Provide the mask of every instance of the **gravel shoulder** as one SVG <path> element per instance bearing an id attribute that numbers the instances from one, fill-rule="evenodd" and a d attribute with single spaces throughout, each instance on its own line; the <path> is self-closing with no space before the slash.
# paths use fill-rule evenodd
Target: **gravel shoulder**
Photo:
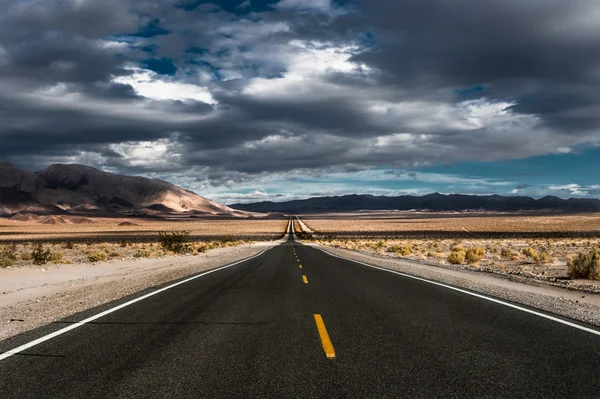
<path id="1" fill-rule="evenodd" d="M 405 260 L 395 259 L 317 244 L 306 243 L 335 255 L 416 276 L 466 289 L 527 306 L 565 317 L 594 325 L 600 326 L 600 295 L 571 290 L 536 281 L 529 281 L 517 282 L 503 276 L 465 270 L 454 270 L 441 267 L 410 262 Z"/>
<path id="2" fill-rule="evenodd" d="M 74 314 L 118 299 L 145 289 L 234 262 L 251 256 L 279 244 L 282 241 L 270 241 L 215 249 L 197 255 L 127 260 L 114 260 L 89 264 L 51 265 L 40 267 L 24 267 L 5 269 L 0 269 L 0 340 L 5 339 Z"/>

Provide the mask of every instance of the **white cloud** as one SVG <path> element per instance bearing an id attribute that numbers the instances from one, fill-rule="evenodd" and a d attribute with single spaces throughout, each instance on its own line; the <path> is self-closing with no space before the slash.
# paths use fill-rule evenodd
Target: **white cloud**
<path id="1" fill-rule="evenodd" d="M 163 78 L 159 75 L 149 70 L 138 68 L 129 68 L 134 72 L 128 76 L 121 76 L 114 79 L 116 83 L 128 84 L 132 86 L 138 94 L 151 99 L 158 100 L 200 101 L 209 104 L 215 104 L 216 102 L 210 92 L 207 88 L 187 83 L 183 83 L 176 80 Z"/>
<path id="2" fill-rule="evenodd" d="M 281 78 L 274 78 L 270 79 L 259 77 L 250 79 L 242 94 L 259 97 L 318 98 L 343 94 L 347 94 L 347 88 L 327 82 L 326 75 L 333 72 L 350 73 L 359 69 L 368 73 L 369 69 L 366 65 L 350 61 L 351 56 L 361 51 L 359 46 L 337 46 L 330 43 L 322 42 L 294 40 L 285 46 L 281 47 L 277 53 L 273 54 L 274 60 L 286 66 L 286 71 Z"/>
<path id="3" fill-rule="evenodd" d="M 567 192 L 572 195 L 577 196 L 585 196 L 591 193 L 598 195 L 600 190 L 600 185 L 590 185 L 584 186 L 574 183 L 570 183 L 572 184 L 553 186 L 549 186 L 548 189 L 558 191 Z"/>
<path id="4" fill-rule="evenodd" d="M 182 147 L 178 140 L 178 135 L 173 135 L 169 138 L 163 138 L 152 141 L 146 141 L 128 142 L 111 144 L 107 147 L 122 157 L 118 162 L 123 166 L 128 167 L 143 168 L 153 170 L 176 168 L 180 167 Z"/>

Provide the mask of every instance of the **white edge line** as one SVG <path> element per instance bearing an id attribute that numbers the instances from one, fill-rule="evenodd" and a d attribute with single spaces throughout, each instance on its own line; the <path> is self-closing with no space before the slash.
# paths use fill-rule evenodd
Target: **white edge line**
<path id="1" fill-rule="evenodd" d="M 472 292 L 449 285 L 419 277 L 382 267 L 373 265 L 356 260 L 332 254 L 326 250 L 313 246 L 313 248 L 317 249 L 331 256 L 349 261 L 373 268 L 407 277 L 439 286 L 456 291 L 505 306 L 541 317 L 550 320 L 590 333 L 596 335 L 600 336 L 600 331 L 574 323 L 546 314 L 529 309 L 507 302 L 480 294 Z"/>
<path id="2" fill-rule="evenodd" d="M 0 354 L 0 361 L 33 347 L 37 345 L 73 330 L 93 321 L 138 302 L 180 285 L 212 273 L 228 268 L 255 258 L 276 246 L 276 244 L 270 248 L 268 248 L 253 256 L 195 275 L 186 279 L 162 288 L 139 297 L 109 309 L 85 319 L 78 322 L 75 322 L 69 326 L 56 331 L 15 348 Z"/>

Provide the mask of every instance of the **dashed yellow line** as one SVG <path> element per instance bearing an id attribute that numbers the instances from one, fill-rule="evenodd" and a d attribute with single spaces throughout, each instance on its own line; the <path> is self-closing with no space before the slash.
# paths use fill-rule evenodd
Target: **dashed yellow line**
<path id="1" fill-rule="evenodd" d="M 299 268 L 302 269 L 303 268 L 301 264 L 299 264 Z"/>
<path id="2" fill-rule="evenodd" d="M 302 278 L 304 283 L 307 284 L 308 284 L 308 280 L 305 274 L 304 276 L 303 274 Z"/>
<path id="3" fill-rule="evenodd" d="M 331 359 L 335 359 L 335 351 L 332 343 L 323 320 L 322 316 L 319 314 L 314 314 L 314 316 L 317 327 L 322 344 L 322 346 L 327 358 Z"/>

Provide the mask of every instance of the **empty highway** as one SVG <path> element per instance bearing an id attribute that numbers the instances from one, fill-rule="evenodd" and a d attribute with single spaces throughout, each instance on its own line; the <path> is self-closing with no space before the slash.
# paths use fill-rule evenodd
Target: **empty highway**
<path id="1" fill-rule="evenodd" d="M 155 288 L 0 343 L 0 398 L 412 398 L 600 398 L 600 335 L 562 323 L 445 287 L 341 259 L 295 241 L 291 239 L 247 261 Z"/>

